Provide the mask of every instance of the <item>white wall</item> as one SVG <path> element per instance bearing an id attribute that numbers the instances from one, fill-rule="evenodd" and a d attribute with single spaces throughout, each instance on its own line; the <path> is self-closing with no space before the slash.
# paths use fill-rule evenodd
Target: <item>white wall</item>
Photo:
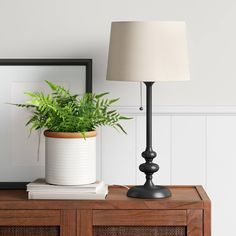
<path id="1" fill-rule="evenodd" d="M 161 84 L 155 88 L 154 97 L 154 105 L 162 105 L 162 115 L 156 114 L 154 118 L 154 143 L 160 156 L 157 161 L 161 166 L 160 174 L 156 178 L 160 183 L 183 184 L 204 184 L 213 200 L 213 236 L 232 235 L 234 225 L 232 212 L 236 211 L 236 206 L 230 204 L 234 202 L 235 192 L 233 188 L 235 176 L 234 169 L 236 152 L 235 148 L 236 116 L 235 108 L 236 102 L 235 58 L 236 50 L 235 44 L 236 40 L 236 1 L 232 0 L 127 0 L 49 0 L 34 1 L 30 0 L 0 0 L 0 58 L 94 58 L 94 91 L 110 91 L 113 96 L 121 97 L 120 103 L 121 111 L 131 113 L 135 116 L 134 120 L 127 123 L 128 136 L 124 136 L 108 129 L 101 130 L 99 151 L 100 157 L 98 166 L 99 174 L 106 182 L 129 183 L 141 182 L 142 177 L 136 168 L 140 161 L 139 154 L 144 144 L 142 138 L 144 131 L 143 126 L 144 118 L 134 107 L 139 103 L 138 92 L 138 85 L 125 83 L 105 81 L 106 64 L 109 36 L 110 22 L 114 20 L 183 20 L 187 22 L 191 75 L 191 81 L 185 82 Z M 129 165 L 124 169 L 123 161 Z M 117 142 L 119 146 L 118 151 L 112 151 L 117 149 Z M 128 110 L 123 107 L 129 106 Z M 0 78 L 3 84 L 4 79 Z"/>
<path id="2" fill-rule="evenodd" d="M 37 57 L 86 57 L 94 59 L 94 82 L 96 91 L 109 91 L 116 96 L 122 96 L 120 105 L 133 105 L 137 103 L 137 97 L 135 96 L 129 99 L 126 91 L 135 89 L 134 94 L 138 92 L 134 84 L 130 85 L 115 82 L 105 82 L 106 63 L 110 26 L 111 21 L 116 20 L 183 20 L 187 22 L 190 63 L 191 81 L 187 82 L 167 83 L 161 83 L 155 94 L 154 104 L 169 105 L 236 105 L 236 96 L 235 89 L 236 85 L 235 74 L 236 33 L 235 20 L 236 2 L 231 0 L 116 0 L 42 0 L 0 0 L 0 58 L 13 57 Z M 122 90 L 124 94 L 120 95 Z"/>

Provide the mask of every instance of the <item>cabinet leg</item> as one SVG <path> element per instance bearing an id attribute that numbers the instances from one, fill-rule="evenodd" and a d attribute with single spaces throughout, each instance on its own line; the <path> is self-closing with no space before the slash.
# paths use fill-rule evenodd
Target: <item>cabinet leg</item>
<path id="1" fill-rule="evenodd" d="M 60 236 L 76 236 L 76 211 L 74 210 L 61 210 L 61 223 Z"/>
<path id="2" fill-rule="evenodd" d="M 203 211 L 201 210 L 187 210 L 187 236 L 203 236 Z"/>
<path id="3" fill-rule="evenodd" d="M 81 211 L 77 211 L 77 232 L 77 236 L 91 236 L 93 235 L 93 231 L 92 214 L 92 210 L 79 210 Z M 79 218 L 78 216 L 79 214 L 80 216 Z"/>

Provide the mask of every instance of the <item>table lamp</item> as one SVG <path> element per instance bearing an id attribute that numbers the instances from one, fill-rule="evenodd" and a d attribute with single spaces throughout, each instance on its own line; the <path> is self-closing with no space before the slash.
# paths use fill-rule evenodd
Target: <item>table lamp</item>
<path id="1" fill-rule="evenodd" d="M 146 86 L 146 148 L 142 155 L 146 162 L 140 165 L 139 169 L 146 174 L 146 181 L 144 185 L 135 186 L 130 188 L 127 193 L 127 197 L 142 198 L 166 198 L 171 196 L 170 190 L 166 187 L 154 184 L 152 178 L 153 174 L 159 170 L 159 166 L 152 161 L 156 157 L 156 153 L 152 148 L 152 87 L 155 81 L 180 81 L 189 80 L 189 74 L 187 50 L 187 45 L 185 29 L 185 22 L 170 22 L 152 21 L 148 22 L 130 21 L 123 22 L 112 22 L 111 29 L 107 73 L 107 80 L 143 82 Z"/>

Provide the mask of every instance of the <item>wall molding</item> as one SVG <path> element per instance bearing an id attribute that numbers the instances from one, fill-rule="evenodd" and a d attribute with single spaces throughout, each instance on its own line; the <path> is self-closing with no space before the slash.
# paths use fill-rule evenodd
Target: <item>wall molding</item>
<path id="1" fill-rule="evenodd" d="M 153 106 L 153 114 L 160 115 L 236 115 L 236 106 Z M 125 114 L 129 114 L 141 116 L 146 114 L 145 113 L 145 107 L 142 108 L 144 108 L 143 112 L 139 110 L 139 106 L 114 106 L 113 108 L 118 110 L 120 113 Z"/>

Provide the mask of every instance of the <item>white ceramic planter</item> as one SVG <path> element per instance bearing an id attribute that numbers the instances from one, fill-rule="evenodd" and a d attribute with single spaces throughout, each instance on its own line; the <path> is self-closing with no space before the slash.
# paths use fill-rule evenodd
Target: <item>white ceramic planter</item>
<path id="1" fill-rule="evenodd" d="M 46 138 L 45 157 L 45 172 L 46 182 L 51 184 L 60 185 L 80 185 L 92 183 L 96 181 L 96 131 L 87 132 L 85 140 L 80 133 L 73 133 L 53 132 L 45 131 L 44 134 Z"/>

